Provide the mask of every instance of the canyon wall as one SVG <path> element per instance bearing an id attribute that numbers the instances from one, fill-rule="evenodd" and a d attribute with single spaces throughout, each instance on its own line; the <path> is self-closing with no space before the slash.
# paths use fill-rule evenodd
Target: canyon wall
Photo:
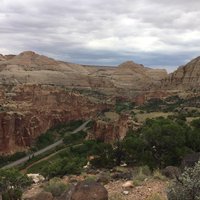
<path id="1" fill-rule="evenodd" d="M 99 112 L 106 107 L 106 105 L 92 102 L 86 97 L 76 92 L 68 92 L 63 89 L 50 86 L 28 85 L 17 85 L 17 86 L 1 88 L 1 95 L 0 102 L 1 100 L 0 123 L 0 152 L 11 153 L 25 148 L 30 145 L 35 138 L 57 124 L 65 122 L 72 120 L 83 119 L 88 119 L 94 116 Z"/>
<path id="2" fill-rule="evenodd" d="M 112 102 L 115 97 L 127 97 L 138 105 L 142 105 L 148 100 L 152 98 L 164 98 L 171 95 L 178 94 L 178 95 L 189 92 L 198 92 L 200 87 L 200 56 L 187 64 L 178 68 L 175 72 L 168 75 L 165 69 L 152 69 L 136 63 L 129 61 L 123 63 L 118 66 L 110 67 L 82 65 L 59 61 L 29 51 L 14 55 L 0 55 L 0 153 L 12 153 L 30 146 L 32 142 L 35 138 L 49 129 L 59 123 L 80 119 L 87 119 L 97 115 L 100 112 L 108 107 L 108 102 Z M 93 132 L 95 132 L 94 138 L 107 142 L 113 141 L 117 137 L 123 138 L 125 135 L 130 125 L 130 120 L 125 116 L 121 116 L 118 120 L 112 121 L 96 120 Z"/>
<path id="3" fill-rule="evenodd" d="M 123 114 L 125 115 L 120 115 L 117 120 L 106 119 L 102 119 L 100 118 L 95 120 L 94 123 L 93 129 L 91 130 L 89 135 L 89 139 L 94 139 L 102 141 L 108 143 L 112 143 L 115 141 L 123 139 L 126 135 L 128 130 L 134 126 L 133 120 L 131 119 L 129 115 L 127 115 Z"/>
<path id="4" fill-rule="evenodd" d="M 14 84 L 14 85 L 21 84 L 35 84 L 50 85 L 63 86 L 69 88 L 82 88 L 95 90 L 107 94 L 116 95 L 120 95 L 133 96 L 139 92 L 149 90 L 151 86 L 155 84 L 159 84 L 161 79 L 167 77 L 167 72 L 163 69 L 152 69 L 136 63 L 129 61 L 123 63 L 118 66 L 112 67 L 92 66 L 88 66 L 82 65 L 59 61 L 35 53 L 30 51 L 27 51 L 15 56 L 0 56 L 0 83 L 9 85 Z"/>
<path id="5" fill-rule="evenodd" d="M 192 60 L 188 63 L 182 66 L 181 66 L 175 71 L 162 80 L 161 89 L 170 90 L 177 90 L 181 91 L 190 92 L 194 91 L 199 92 L 200 90 L 200 57 L 198 57 Z"/>

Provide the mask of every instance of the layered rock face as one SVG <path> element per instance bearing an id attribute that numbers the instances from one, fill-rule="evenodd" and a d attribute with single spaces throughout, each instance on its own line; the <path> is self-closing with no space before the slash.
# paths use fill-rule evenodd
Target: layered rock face
<path id="1" fill-rule="evenodd" d="M 122 64 L 117 67 L 108 67 L 86 66 L 75 64 L 58 61 L 35 53 L 30 51 L 24 52 L 16 56 L 6 56 L 0 55 L 0 82 L 6 84 L 17 84 L 21 83 L 61 85 L 70 88 L 88 88 L 93 89 L 109 94 L 116 94 L 118 93 L 131 95 L 140 91 L 144 91 L 149 90 L 151 85 L 159 83 L 161 79 L 165 78 L 167 74 L 166 70 L 151 69 L 135 63 L 131 61 L 126 62 Z"/>
<path id="2" fill-rule="evenodd" d="M 113 74 L 113 77 L 116 81 L 116 83 L 119 87 L 124 88 L 132 89 L 133 87 L 137 90 L 145 90 L 150 88 L 151 84 L 155 84 L 159 82 L 161 79 L 165 78 L 167 74 L 166 70 L 160 69 L 153 69 L 145 67 L 142 65 L 137 64 L 131 61 L 127 61 L 127 62 L 120 64 Z"/>
<path id="3" fill-rule="evenodd" d="M 24 52 L 20 54 L 9 59 L 4 55 L 4 60 L 0 60 L 0 82 L 4 84 L 18 84 L 22 83 L 41 84 L 49 84 L 60 85 L 73 86 L 73 84 L 84 86 L 88 86 L 87 82 L 88 83 L 86 75 L 88 74 L 86 69 L 79 65 L 61 62 L 55 60 L 47 57 L 39 55 L 33 52 Z"/>
<path id="4" fill-rule="evenodd" d="M 187 64 L 178 68 L 175 72 L 171 73 L 168 77 L 163 80 L 162 83 L 161 87 L 162 89 L 175 90 L 190 91 L 194 90 L 199 91 L 200 87 L 200 57 L 198 57 L 194 59 Z"/>
<path id="5" fill-rule="evenodd" d="M 100 111 L 105 108 L 105 105 L 92 102 L 86 97 L 74 92 L 68 92 L 63 89 L 58 88 L 50 86 L 26 85 L 18 85 L 11 87 L 1 88 L 1 93 L 0 99 L 1 103 L 0 120 L 0 153 L 9 153 L 14 152 L 30 145 L 34 139 L 42 133 L 46 132 L 50 128 L 60 123 L 65 122 L 72 120 L 83 119 L 87 119 L 95 115 Z"/>
<path id="6" fill-rule="evenodd" d="M 101 78 L 107 77 L 112 84 L 115 89 L 115 93 L 113 94 L 119 94 L 125 96 L 131 96 L 135 97 L 136 96 L 142 92 L 146 92 L 150 90 L 152 86 L 156 85 L 160 85 L 160 81 L 165 78 L 167 77 L 167 73 L 165 69 L 153 69 L 142 66 L 144 65 L 137 64 L 131 61 L 127 61 L 114 68 L 110 67 L 87 67 L 87 69 L 91 70 L 91 74 L 95 77 L 103 77 Z"/>
<path id="7" fill-rule="evenodd" d="M 35 138 L 57 124 L 71 120 L 84 119 L 94 116 L 107 106 L 101 103 L 102 102 L 89 95 L 87 97 L 75 92 L 68 92 L 65 90 L 72 91 L 76 89 L 95 91 L 111 96 L 128 96 L 135 97 L 142 92 L 149 91 L 152 85 L 160 84 L 160 80 L 167 76 L 166 71 L 147 68 L 142 65 L 137 64 L 131 61 L 126 62 L 116 67 L 87 66 L 64 62 L 55 60 L 42 55 L 39 55 L 31 51 L 27 51 L 16 55 L 0 55 L 0 152 L 11 153 L 25 148 L 30 145 Z M 116 134 L 120 133 L 120 137 L 124 137 L 128 128 L 127 119 L 122 117 L 118 121 L 105 124 L 97 122 L 96 127 L 97 132 L 96 137 L 106 141 L 110 141 L 116 137 Z M 109 130 L 110 134 L 105 136 L 103 129 Z"/>
<path id="8" fill-rule="evenodd" d="M 118 116 L 115 120 L 107 119 L 97 119 L 94 124 L 93 129 L 91 132 L 89 140 L 90 139 L 96 139 L 107 143 L 111 143 L 117 140 L 121 140 L 122 139 L 126 136 L 127 132 L 132 125 L 133 125 L 133 121 L 130 119 L 128 115 L 121 115 L 123 116 Z"/>

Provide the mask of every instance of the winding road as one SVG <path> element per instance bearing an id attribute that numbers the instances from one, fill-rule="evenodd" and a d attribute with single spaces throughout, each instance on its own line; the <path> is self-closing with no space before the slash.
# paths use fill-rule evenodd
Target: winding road
<path id="1" fill-rule="evenodd" d="M 47 151 L 48 151 L 63 143 L 63 139 L 62 139 L 58 141 L 38 151 L 33 153 L 32 155 L 37 156 L 46 152 Z M 14 167 L 23 163 L 29 160 L 31 155 L 29 155 L 25 157 L 15 161 L 9 164 L 2 167 L 1 169 L 5 169 Z M 71 133 L 71 134 L 75 134 L 80 131 L 84 129 L 86 126 L 91 120 L 89 120 L 85 122 L 80 126 L 72 132 Z"/>

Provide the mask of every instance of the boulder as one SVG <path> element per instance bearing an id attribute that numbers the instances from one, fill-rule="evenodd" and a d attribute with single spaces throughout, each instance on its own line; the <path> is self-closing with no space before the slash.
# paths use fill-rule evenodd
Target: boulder
<path id="1" fill-rule="evenodd" d="M 108 200 L 108 193 L 104 186 L 103 186 L 99 183 L 95 181 L 91 181 L 85 180 L 86 181 L 82 181 L 77 184 L 71 194 L 71 196 L 69 200 Z"/>
<path id="2" fill-rule="evenodd" d="M 124 188 L 132 188 L 133 186 L 133 182 L 131 181 L 127 181 L 121 186 Z"/>
<path id="3" fill-rule="evenodd" d="M 122 192 L 124 195 L 128 195 L 129 193 L 129 191 L 124 191 Z"/>
<path id="4" fill-rule="evenodd" d="M 28 174 L 26 175 L 32 179 L 34 183 L 38 183 L 44 181 L 45 179 L 42 175 L 38 174 Z"/>

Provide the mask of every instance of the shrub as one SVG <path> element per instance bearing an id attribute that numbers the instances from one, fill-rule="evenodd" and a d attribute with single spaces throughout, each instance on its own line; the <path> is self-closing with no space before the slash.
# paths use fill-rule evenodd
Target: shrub
<path id="1" fill-rule="evenodd" d="M 117 100 L 116 103 L 115 107 L 115 111 L 118 113 L 122 113 L 120 112 L 125 111 L 132 110 L 134 107 L 134 103 L 133 102 L 125 101 Z"/>
<path id="2" fill-rule="evenodd" d="M 153 178 L 159 180 L 166 180 L 166 177 L 163 175 L 162 174 L 159 169 L 155 169 L 157 170 L 154 170 L 153 174 Z"/>
<path id="3" fill-rule="evenodd" d="M 140 166 L 139 169 L 139 171 L 142 171 L 139 173 L 145 174 L 143 175 L 150 176 L 151 175 L 151 171 L 149 167 L 150 166 L 145 165 L 144 166 Z"/>
<path id="4" fill-rule="evenodd" d="M 44 190 L 48 192 L 51 192 L 54 197 L 57 197 L 61 195 L 68 187 L 68 185 L 62 182 L 63 181 L 59 178 L 55 178 L 51 179 L 44 187 Z"/>
<path id="5" fill-rule="evenodd" d="M 20 173 L 20 172 L 15 169 L 1 169 L 0 172 L 0 193 L 2 193 L 2 196 L 4 200 L 21 199 L 23 189 L 30 185 L 32 181 L 31 180 L 31 179 L 27 177 L 27 176 Z"/>
<path id="6" fill-rule="evenodd" d="M 73 157 L 75 158 L 67 158 L 67 157 L 63 159 L 59 159 L 54 161 L 43 167 L 42 168 L 40 172 L 44 177 L 50 178 L 56 176 L 63 176 L 67 174 L 80 174 L 85 163 L 85 159 L 83 158 Z"/>
<path id="7" fill-rule="evenodd" d="M 185 170 L 179 178 L 169 187 L 168 194 L 168 199 L 171 200 L 199 200 L 200 198 L 200 161 L 193 167 L 195 168 L 186 168 Z"/>
<path id="8" fill-rule="evenodd" d="M 127 164 L 148 165 L 151 169 L 158 168 L 162 168 L 171 165 L 175 166 L 180 164 L 183 156 L 189 152 L 188 143 L 187 137 L 190 131 L 189 127 L 185 123 L 184 125 L 169 119 L 165 119 L 160 117 L 160 118 L 146 120 L 145 124 L 137 132 L 137 134 L 128 134 L 125 138 L 123 142 L 123 146 L 126 153 L 125 159 Z"/>
<path id="9" fill-rule="evenodd" d="M 22 190 L 18 189 L 11 189 L 7 192 L 4 192 L 2 195 L 2 199 L 5 200 L 10 200 L 14 199 L 15 200 L 16 199 L 18 199 L 16 200 L 21 199 L 22 195 Z"/>
<path id="10" fill-rule="evenodd" d="M 133 181 L 133 185 L 136 186 L 142 185 L 142 184 L 145 180 L 146 179 L 149 177 L 143 173 L 143 167 L 139 167 L 138 174 L 137 173 Z"/>
<path id="11" fill-rule="evenodd" d="M 133 184 L 135 187 L 140 186 L 143 184 L 143 181 L 136 179 L 134 179 L 133 182 Z"/>
<path id="12" fill-rule="evenodd" d="M 90 181 L 96 181 L 97 179 L 97 177 L 93 175 L 90 175 L 86 177 L 85 180 Z"/>
<path id="13" fill-rule="evenodd" d="M 1 167 L 9 163 L 17 160 L 21 158 L 26 156 L 26 152 L 16 152 L 15 154 L 4 156 L 0 156 L 0 167 Z"/>
<path id="14" fill-rule="evenodd" d="M 64 136 L 67 132 L 70 132 L 74 130 L 80 126 L 83 122 L 82 120 L 77 120 L 75 121 L 70 121 L 66 123 L 59 124 L 52 128 L 51 128 L 45 133 L 41 135 L 36 139 L 35 144 L 35 148 L 37 149 L 41 149 L 53 143 L 57 140 L 58 140 Z"/>
<path id="15" fill-rule="evenodd" d="M 196 128 L 200 128 L 200 119 L 194 119 L 191 123 L 192 126 Z"/>
<path id="16" fill-rule="evenodd" d="M 63 140 L 65 144 L 69 145 L 70 144 L 75 144 L 79 143 L 83 141 L 87 135 L 87 133 L 83 131 L 80 131 L 75 134 L 69 134 L 65 136 Z"/>

